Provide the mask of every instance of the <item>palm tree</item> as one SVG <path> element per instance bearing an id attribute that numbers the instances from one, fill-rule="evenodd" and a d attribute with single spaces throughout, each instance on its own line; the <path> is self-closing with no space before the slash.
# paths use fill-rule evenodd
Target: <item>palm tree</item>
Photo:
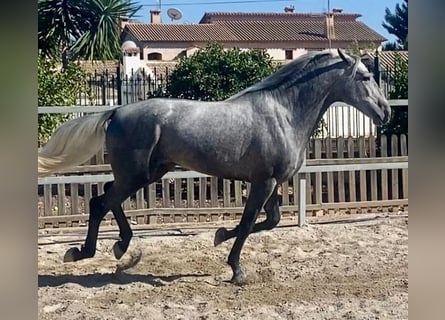
<path id="1" fill-rule="evenodd" d="M 63 61 L 67 59 L 68 51 L 74 39 L 80 37 L 82 33 L 82 16 L 83 6 L 86 1 L 68 0 L 38 0 L 38 47 L 42 55 L 53 58 L 62 56 Z"/>
<path id="2" fill-rule="evenodd" d="M 72 58 L 80 58 L 89 60 L 96 59 L 101 60 L 114 59 L 120 56 L 120 18 L 125 17 L 132 17 L 142 7 L 131 0 L 38 0 L 38 44 L 41 55 L 51 57 L 61 57 L 64 65 L 72 54 Z"/>
<path id="3" fill-rule="evenodd" d="M 389 33 L 394 35 L 398 38 L 397 43 L 392 45 L 398 48 L 408 50 L 408 0 L 404 0 L 401 6 L 397 3 L 396 5 L 394 14 L 386 7 L 384 19 L 386 21 L 381 24 Z"/>

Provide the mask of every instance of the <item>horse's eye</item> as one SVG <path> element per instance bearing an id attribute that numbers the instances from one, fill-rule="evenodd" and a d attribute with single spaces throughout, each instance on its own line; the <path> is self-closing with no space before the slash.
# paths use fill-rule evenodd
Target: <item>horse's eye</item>
<path id="1" fill-rule="evenodd" d="M 370 81 L 371 79 L 371 75 L 367 75 L 363 76 L 363 81 Z"/>

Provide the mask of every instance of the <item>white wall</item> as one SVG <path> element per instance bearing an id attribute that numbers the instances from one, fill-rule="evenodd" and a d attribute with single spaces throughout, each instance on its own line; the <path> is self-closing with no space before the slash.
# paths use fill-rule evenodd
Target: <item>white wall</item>
<path id="1" fill-rule="evenodd" d="M 175 59 L 182 51 L 187 50 L 187 56 L 191 55 L 200 48 L 194 48 L 172 47 L 167 48 L 155 47 L 151 47 L 149 48 L 144 48 L 143 53 L 143 58 L 146 62 L 149 61 L 146 56 L 150 53 L 156 52 L 162 54 L 162 61 L 171 61 Z M 268 54 L 275 60 L 281 61 L 285 60 L 285 50 L 289 50 L 289 49 L 279 48 L 272 48 L 267 50 Z M 290 49 L 293 51 L 293 60 L 303 54 L 308 52 L 308 50 L 303 48 Z M 251 48 L 239 48 L 242 50 L 248 50 Z"/>
<path id="2" fill-rule="evenodd" d="M 140 59 L 139 53 L 132 53 L 131 55 L 129 54 L 124 55 L 123 60 L 123 73 L 129 77 L 133 74 L 137 74 L 142 72 L 143 69 L 145 73 L 145 74 L 154 77 L 153 71 L 146 65 L 145 61 L 141 60 Z"/>

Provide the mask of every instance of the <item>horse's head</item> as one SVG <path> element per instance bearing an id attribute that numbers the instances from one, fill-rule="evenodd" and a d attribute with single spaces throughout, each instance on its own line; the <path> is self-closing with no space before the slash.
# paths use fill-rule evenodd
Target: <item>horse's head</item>
<path id="1" fill-rule="evenodd" d="M 378 86 L 372 75 L 361 61 L 359 57 L 352 57 L 345 54 L 339 48 L 338 54 L 345 63 L 345 71 L 343 74 L 343 78 L 334 85 L 331 99 L 343 102 L 353 106 L 371 118 L 375 124 L 380 125 L 388 122 L 391 115 L 391 109 L 389 103 Z"/>

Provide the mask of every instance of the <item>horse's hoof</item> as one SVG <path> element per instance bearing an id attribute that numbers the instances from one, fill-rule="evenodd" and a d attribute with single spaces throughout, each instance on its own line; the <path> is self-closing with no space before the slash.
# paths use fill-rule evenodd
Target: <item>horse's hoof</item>
<path id="1" fill-rule="evenodd" d="M 72 262 L 80 260 L 82 257 L 81 252 L 77 247 L 73 247 L 69 249 L 68 249 L 65 254 L 63 260 L 63 262 Z"/>
<path id="2" fill-rule="evenodd" d="M 239 273 L 233 275 L 232 279 L 230 281 L 232 284 L 240 286 L 244 285 L 246 283 L 246 279 L 245 276 L 243 272 L 239 272 Z"/>
<path id="3" fill-rule="evenodd" d="M 227 237 L 226 235 L 227 233 L 227 229 L 222 227 L 218 229 L 217 230 L 215 234 L 214 243 L 214 245 L 215 247 L 225 241 Z"/>
<path id="4" fill-rule="evenodd" d="M 118 241 L 114 244 L 113 249 L 113 251 L 116 259 L 119 260 L 124 255 L 126 251 L 122 250 L 119 244 L 120 244 L 120 241 Z"/>
<path id="5" fill-rule="evenodd" d="M 122 271 L 126 270 L 135 266 L 140 262 L 142 256 L 142 252 L 139 248 L 138 250 L 131 252 L 130 253 L 130 259 L 123 259 L 129 261 L 124 261 L 120 263 L 116 266 L 116 269 L 115 274 L 117 275 L 121 273 L 122 273 Z"/>

